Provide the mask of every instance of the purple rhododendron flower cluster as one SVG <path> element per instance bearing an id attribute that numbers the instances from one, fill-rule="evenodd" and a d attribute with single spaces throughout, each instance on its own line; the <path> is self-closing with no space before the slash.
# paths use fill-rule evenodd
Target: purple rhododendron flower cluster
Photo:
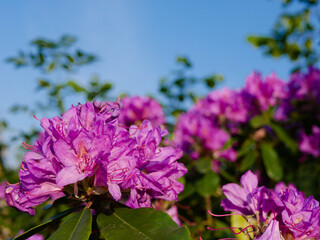
<path id="1" fill-rule="evenodd" d="M 318 107 L 320 102 L 320 70 L 312 67 L 310 67 L 307 73 L 298 72 L 291 75 L 289 82 L 286 85 L 285 92 L 285 96 L 275 114 L 275 118 L 279 120 L 287 120 L 292 117 L 292 113 L 299 112 L 300 114 L 307 115 L 312 114 L 312 118 L 315 119 L 320 120 L 320 111 Z"/>
<path id="2" fill-rule="evenodd" d="M 119 116 L 119 123 L 125 126 L 129 127 L 134 124 L 141 124 L 143 120 L 149 120 L 153 126 L 162 126 L 165 122 L 165 118 L 163 110 L 160 104 L 155 100 L 149 97 L 145 96 L 136 96 L 130 97 L 128 96 L 121 99 L 121 112 Z"/>
<path id="3" fill-rule="evenodd" d="M 31 149 L 26 153 L 19 172 L 20 182 L 15 184 L 9 184 L 6 188 L 6 200 L 9 205 L 34 215 L 35 211 L 33 207 L 38 205 L 50 198 L 54 200 L 65 195 L 83 201 L 91 201 L 94 196 L 105 194 L 111 199 L 122 202 L 133 208 L 144 207 L 151 207 L 151 199 L 177 200 L 177 196 L 183 189 L 183 184 L 176 180 L 186 174 L 187 170 L 183 164 L 176 162 L 182 155 L 182 149 L 170 147 L 160 147 L 161 138 L 166 132 L 159 127 L 153 126 L 150 121 L 146 120 L 139 125 L 132 125 L 128 128 L 119 123 L 119 117 L 120 105 L 116 102 L 89 102 L 72 107 L 60 117 L 46 118 L 41 118 L 41 125 L 44 130 L 34 144 L 27 147 Z"/>
<path id="4" fill-rule="evenodd" d="M 181 114 L 176 125 L 173 142 L 176 146 L 181 145 L 184 151 L 189 154 L 192 158 L 196 159 L 205 154 L 210 154 L 213 159 L 225 159 L 229 161 L 236 161 L 237 154 L 234 148 L 235 143 L 227 148 L 224 148 L 230 137 L 239 134 L 244 125 L 254 116 L 265 111 L 271 106 L 275 106 L 280 99 L 284 98 L 285 92 L 285 83 L 273 74 L 263 80 L 260 74 L 254 73 L 246 79 L 246 84 L 243 89 L 239 90 L 224 89 L 211 92 L 206 97 L 195 104 L 187 113 Z"/>
<path id="5" fill-rule="evenodd" d="M 290 80 L 287 84 L 285 90 L 285 96 L 276 110 L 275 115 L 275 119 L 282 121 L 290 121 L 290 126 L 296 133 L 296 137 L 299 141 L 299 149 L 306 154 L 310 154 L 315 157 L 319 157 L 320 137 L 319 131 L 320 113 L 319 107 L 320 103 L 320 70 L 312 67 L 310 67 L 307 73 L 302 73 L 300 72 L 292 74 Z M 303 116 L 303 122 L 300 118 L 295 122 L 296 116 Z"/>
<path id="6" fill-rule="evenodd" d="M 278 78 L 274 73 L 264 79 L 259 74 L 255 72 L 247 78 L 245 86 L 239 90 L 224 89 L 211 92 L 203 99 L 199 100 L 188 112 L 180 115 L 175 128 L 173 143 L 176 146 L 182 146 L 182 148 L 191 158 L 196 159 L 204 156 L 213 158 L 217 164 L 222 159 L 229 161 L 235 161 L 237 157 L 238 146 L 242 144 L 236 140 L 246 134 L 244 129 L 250 129 L 250 120 L 257 115 L 268 115 L 272 120 L 278 124 L 282 125 L 299 144 L 299 148 L 303 155 L 301 160 L 304 160 L 309 154 L 317 158 L 320 154 L 320 113 L 319 109 L 320 101 L 320 70 L 310 67 L 307 73 L 295 73 L 291 75 L 290 81 L 286 83 Z M 271 135 L 275 135 L 272 128 L 266 126 L 262 129 L 258 129 L 253 136 L 254 140 L 264 138 L 267 132 Z M 226 145 L 232 137 L 232 144 Z M 256 135 L 259 133 L 263 134 L 260 136 Z"/>
<path id="7" fill-rule="evenodd" d="M 243 215 L 254 230 L 254 235 L 258 239 L 272 239 L 276 240 L 285 239 L 294 239 L 298 240 L 311 239 L 320 239 L 320 211 L 319 202 L 312 197 L 306 197 L 303 193 L 299 191 L 291 184 L 287 187 L 283 182 L 276 185 L 275 189 L 269 189 L 263 186 L 258 188 L 258 178 L 250 170 L 241 177 L 241 186 L 234 183 L 227 184 L 222 187 L 226 199 L 222 200 L 221 205 L 225 211 L 231 211 Z"/>

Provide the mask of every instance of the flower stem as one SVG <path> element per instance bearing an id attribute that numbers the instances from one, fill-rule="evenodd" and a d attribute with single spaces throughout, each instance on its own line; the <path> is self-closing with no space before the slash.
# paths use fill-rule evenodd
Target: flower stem
<path id="1" fill-rule="evenodd" d="M 210 196 L 206 196 L 205 199 L 205 205 L 206 209 L 210 211 L 212 210 L 212 205 L 211 198 Z M 208 225 L 212 226 L 213 224 L 213 217 L 209 213 L 207 210 L 206 212 L 207 221 Z"/>

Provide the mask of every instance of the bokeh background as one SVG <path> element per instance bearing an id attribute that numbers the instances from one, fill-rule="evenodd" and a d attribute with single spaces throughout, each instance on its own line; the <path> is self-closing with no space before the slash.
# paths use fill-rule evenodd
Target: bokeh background
<path id="1" fill-rule="evenodd" d="M 49 76 L 59 82 L 68 78 L 75 79 L 81 83 L 87 83 L 93 74 L 97 74 L 100 78 L 113 84 L 113 98 L 123 93 L 134 95 L 150 94 L 158 96 L 159 82 L 160 78 L 169 75 L 176 66 L 176 56 L 185 56 L 189 58 L 193 66 L 191 73 L 196 76 L 206 76 L 216 73 L 223 75 L 225 80 L 216 87 L 241 88 L 247 76 L 255 69 L 265 75 L 275 71 L 279 77 L 285 79 L 289 76 L 291 65 L 286 58 L 273 59 L 265 56 L 251 46 L 246 39 L 249 34 L 266 34 L 270 32 L 278 17 L 284 9 L 283 4 L 277 0 L 210 1 L 206 0 L 201 2 L 180 0 L 167 2 L 155 1 L 83 1 L 78 1 L 12 1 L 0 2 L 0 27 L 1 31 L 0 60 L 1 79 L 0 84 L 0 116 L 10 123 L 10 133 L 5 133 L 5 139 L 16 133 L 16 129 L 26 130 L 38 124 L 33 118 L 22 114 L 12 114 L 9 110 L 13 105 L 20 104 L 29 106 L 41 101 L 45 96 L 44 92 L 36 91 L 37 79 L 45 74 L 31 68 L 17 68 L 5 61 L 9 57 L 15 56 L 19 50 L 31 50 L 30 42 L 36 38 L 58 40 L 64 33 L 77 37 L 76 46 L 88 52 L 95 54 L 98 58 L 95 63 L 81 68 L 73 72 L 54 72 Z M 83 101 L 77 96 L 68 98 L 68 105 Z M 15 164 L 11 153 L 8 163 L 12 166 Z M 41 112 L 36 112 L 38 118 L 44 117 Z"/>

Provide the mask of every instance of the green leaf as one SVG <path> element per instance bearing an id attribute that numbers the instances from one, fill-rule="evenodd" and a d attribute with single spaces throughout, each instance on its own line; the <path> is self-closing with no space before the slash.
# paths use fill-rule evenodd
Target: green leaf
<path id="1" fill-rule="evenodd" d="M 283 175 L 283 170 L 276 151 L 273 148 L 269 143 L 264 142 L 264 143 L 261 144 L 262 157 L 264 165 L 266 169 L 267 175 L 272 179 L 276 181 L 278 181 L 282 179 Z"/>
<path id="2" fill-rule="evenodd" d="M 274 40 L 272 39 L 267 37 L 261 36 L 254 36 L 252 35 L 247 38 L 247 41 L 253 45 L 253 46 L 258 47 L 266 45 L 271 41 L 269 40 Z"/>
<path id="3" fill-rule="evenodd" d="M 40 65 L 44 63 L 45 59 L 43 54 L 41 53 L 40 52 L 38 56 L 39 58 L 39 63 Z"/>
<path id="4" fill-rule="evenodd" d="M 82 57 L 84 55 L 82 51 L 78 50 L 77 49 L 76 53 L 78 57 Z"/>
<path id="5" fill-rule="evenodd" d="M 108 240 L 123 240 L 127 239 L 134 240 L 164 240 L 162 239 L 171 240 L 191 240 L 190 233 L 186 227 L 179 227 L 172 219 L 169 215 L 161 211 L 156 210 L 152 208 L 141 208 L 137 209 L 121 208 L 115 208 L 114 212 L 110 214 L 103 213 L 98 215 L 97 220 L 98 226 L 103 236 Z"/>
<path id="6" fill-rule="evenodd" d="M 66 84 L 66 86 L 68 86 L 72 88 L 75 92 L 86 92 L 86 89 L 81 86 L 75 82 L 73 81 L 68 81 Z"/>
<path id="7" fill-rule="evenodd" d="M 87 208 L 84 208 L 83 210 L 75 214 L 69 219 L 52 235 L 47 239 L 50 240 L 85 240 L 89 239 L 90 233 L 91 235 L 92 215 L 91 210 Z"/>
<path id="8" fill-rule="evenodd" d="M 222 150 L 229 149 L 231 146 L 232 148 L 232 145 L 236 142 L 231 136 L 227 142 L 226 142 L 222 148 Z"/>
<path id="9" fill-rule="evenodd" d="M 22 240 L 26 239 L 35 234 L 41 231 L 50 225 L 55 224 L 56 224 L 56 222 L 65 217 L 71 213 L 79 209 L 79 207 L 74 208 L 70 209 L 69 209 L 54 216 L 48 220 L 48 221 L 37 226 L 32 228 L 20 235 L 13 239 L 16 240 Z"/>
<path id="10" fill-rule="evenodd" d="M 305 47 L 307 50 L 311 50 L 312 48 L 313 42 L 312 44 L 312 40 L 313 39 L 310 38 L 306 39 L 305 44 L 304 42 Z"/>
<path id="11" fill-rule="evenodd" d="M 102 85 L 100 89 L 101 94 L 102 93 L 105 93 L 106 92 L 112 88 L 112 84 L 110 83 L 106 83 Z"/>
<path id="12" fill-rule="evenodd" d="M 215 79 L 212 77 L 211 77 L 204 79 L 204 80 L 206 84 L 209 88 L 214 88 L 216 84 Z"/>
<path id="13" fill-rule="evenodd" d="M 183 66 L 190 68 L 192 66 L 191 63 L 188 58 L 180 56 L 179 58 L 178 56 L 176 61 L 179 63 L 181 63 L 185 65 Z"/>
<path id="14" fill-rule="evenodd" d="M 287 44 L 286 47 L 288 54 L 288 55 L 290 59 L 295 61 L 298 60 L 299 56 L 301 52 L 300 47 L 295 43 L 290 43 L 292 44 Z"/>
<path id="15" fill-rule="evenodd" d="M 66 56 L 69 61 L 69 62 L 74 63 L 75 62 L 73 58 L 69 55 L 66 55 Z"/>
<path id="16" fill-rule="evenodd" d="M 39 87 L 44 88 L 50 87 L 51 85 L 49 81 L 43 79 L 39 79 L 38 82 Z"/>
<path id="17" fill-rule="evenodd" d="M 51 72 L 54 68 L 55 66 L 55 62 L 51 62 L 47 69 L 48 72 Z"/>
<path id="18" fill-rule="evenodd" d="M 250 152 L 245 156 L 241 162 L 239 169 L 241 171 L 245 171 L 247 170 L 255 163 L 258 156 L 258 153 L 256 151 L 252 151 Z"/>
<path id="19" fill-rule="evenodd" d="M 192 195 L 195 191 L 195 189 L 193 185 L 191 183 L 187 182 L 184 186 L 184 190 L 180 193 L 178 197 L 180 202 L 182 200 L 186 198 L 187 198 Z"/>
<path id="20" fill-rule="evenodd" d="M 184 82 L 186 82 L 184 78 L 180 78 L 174 81 L 174 85 L 175 85 L 180 88 L 183 88 L 184 87 L 186 83 Z"/>
<path id="21" fill-rule="evenodd" d="M 202 158 L 196 161 L 196 168 L 198 172 L 203 174 L 207 172 L 211 169 L 211 165 L 212 161 L 210 159 L 204 158 Z"/>
<path id="22" fill-rule="evenodd" d="M 204 197 L 208 196 L 212 196 L 215 192 L 216 193 L 218 187 L 220 183 L 220 179 L 219 175 L 218 175 L 212 171 L 209 171 L 209 172 L 205 174 L 203 178 L 202 178 L 196 182 L 196 189 L 199 194 Z"/>
<path id="23" fill-rule="evenodd" d="M 247 139 L 242 146 L 238 151 L 237 154 L 237 158 L 241 158 L 242 156 L 246 155 L 250 152 L 256 149 L 255 142 L 253 140 L 249 139 Z"/>
<path id="24" fill-rule="evenodd" d="M 285 129 L 278 125 L 273 123 L 270 124 L 270 125 L 273 130 L 276 134 L 279 139 L 294 153 L 296 153 L 298 149 L 298 146 L 295 140 L 290 137 L 288 133 L 287 133 Z"/>
<path id="25" fill-rule="evenodd" d="M 266 121 L 265 117 L 261 116 L 262 115 L 258 115 L 250 119 L 250 125 L 254 128 L 258 128 L 263 126 L 266 125 Z"/>

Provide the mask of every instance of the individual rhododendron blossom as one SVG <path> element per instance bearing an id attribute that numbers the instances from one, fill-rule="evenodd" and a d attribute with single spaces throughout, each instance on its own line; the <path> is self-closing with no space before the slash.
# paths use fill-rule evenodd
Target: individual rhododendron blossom
<path id="1" fill-rule="evenodd" d="M 261 236 L 256 239 L 260 240 L 281 240 L 280 232 L 279 227 L 279 222 L 276 220 L 272 220 L 268 226 L 265 231 Z"/>
<path id="2" fill-rule="evenodd" d="M 281 239 L 314 240 L 320 238 L 320 211 L 319 202 L 311 196 L 306 198 L 304 194 L 296 189 L 291 183 L 288 187 L 283 183 L 279 183 L 274 189 L 269 189 L 263 186 L 258 188 L 258 178 L 250 170 L 241 177 L 241 187 L 237 184 L 232 183 L 224 185 L 222 189 L 226 198 L 222 200 L 221 205 L 225 211 L 232 211 L 237 215 L 242 215 L 248 222 L 248 228 L 252 228 L 252 234 L 257 239 Z M 232 229 L 237 228 L 234 225 Z M 212 216 L 219 216 L 214 214 Z"/>
<path id="3" fill-rule="evenodd" d="M 320 153 L 320 128 L 316 126 L 313 126 L 312 129 L 312 133 L 309 135 L 308 135 L 303 132 L 301 134 L 301 138 L 299 144 L 299 148 L 302 152 L 313 155 L 314 157 L 318 157 Z"/>
<path id="4" fill-rule="evenodd" d="M 64 196 L 86 202 L 94 202 L 101 195 L 105 195 L 104 199 L 108 199 L 122 202 L 133 208 L 144 207 L 151 207 L 151 199 L 177 200 L 177 195 L 183 190 L 183 186 L 177 179 L 186 174 L 187 170 L 183 164 L 176 162 L 182 155 L 182 149 L 170 147 L 160 147 L 160 143 L 165 131 L 158 127 L 153 127 L 150 121 L 146 120 L 139 125 L 132 125 L 129 129 L 118 123 L 119 104 L 115 102 L 89 102 L 72 107 L 60 117 L 48 118 L 41 119 L 41 125 L 44 130 L 34 144 L 26 147 L 30 149 L 25 156 L 19 172 L 20 182 L 16 184 L 9 184 L 6 188 L 6 199 L 9 205 L 34 215 L 35 211 L 33 207 L 38 205 L 50 198 L 54 200 Z"/>
<path id="5" fill-rule="evenodd" d="M 154 127 L 163 125 L 165 122 L 165 118 L 163 110 L 160 104 L 155 100 L 149 97 L 145 96 L 136 96 L 130 97 L 128 96 L 121 99 L 121 112 L 119 116 L 119 124 L 125 126 L 129 127 L 134 124 L 141 124 L 143 120 L 149 120 Z"/>
<path id="6" fill-rule="evenodd" d="M 284 206 L 283 210 L 281 212 L 281 218 L 279 215 L 279 220 L 282 226 L 281 227 L 283 234 L 287 236 L 292 236 L 296 239 L 319 239 L 320 235 L 320 211 L 319 202 L 310 195 L 307 199 L 304 194 L 296 189 L 296 187 L 291 184 L 287 187 L 282 183 L 280 183 L 275 187 L 275 191 Z"/>

